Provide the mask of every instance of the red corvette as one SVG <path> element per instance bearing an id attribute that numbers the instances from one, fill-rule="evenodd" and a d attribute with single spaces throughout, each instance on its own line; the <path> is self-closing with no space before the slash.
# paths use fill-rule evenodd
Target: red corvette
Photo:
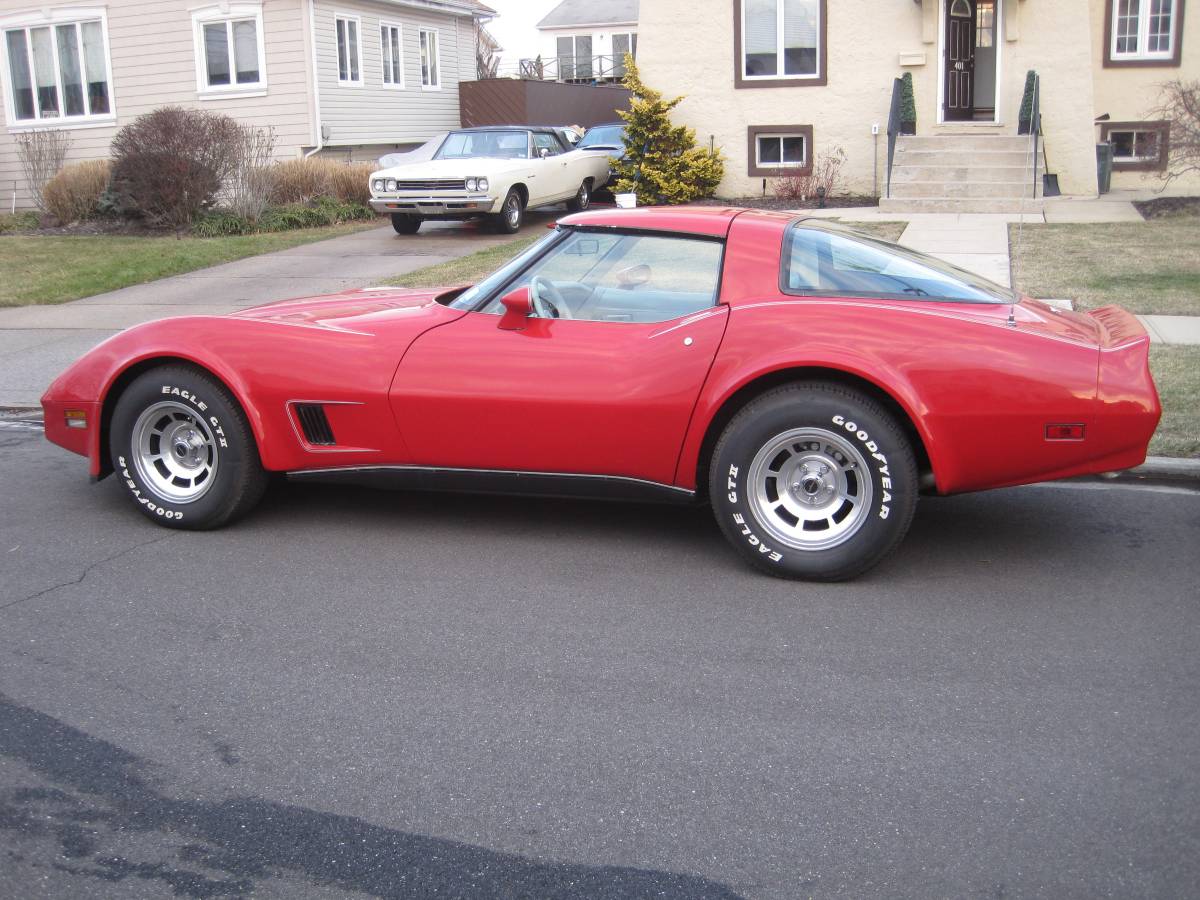
<path id="1" fill-rule="evenodd" d="M 897 547 L 910 524 L 919 492 L 948 494 L 1127 468 L 1142 463 L 1161 410 L 1148 367 L 1148 336 L 1134 317 L 1116 306 L 1081 314 L 1056 310 L 920 254 L 815 221 L 756 211 L 710 208 L 615 210 L 574 215 L 480 284 L 440 291 L 373 289 L 274 304 L 227 316 L 167 319 L 127 330 L 91 351 L 55 381 L 42 400 L 48 439 L 89 458 L 94 479 L 116 472 L 142 513 L 167 526 L 196 529 L 218 527 L 250 511 L 273 471 L 292 477 L 406 487 L 711 502 L 720 527 L 744 558 L 771 574 L 829 580 L 852 578 Z"/>

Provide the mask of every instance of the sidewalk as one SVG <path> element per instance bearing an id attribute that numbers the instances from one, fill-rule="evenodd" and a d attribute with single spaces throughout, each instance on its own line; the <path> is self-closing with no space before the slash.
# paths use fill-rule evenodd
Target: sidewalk
<path id="1" fill-rule="evenodd" d="M 388 226 L 216 266 L 59 305 L 0 308 L 0 407 L 35 407 L 52 380 L 82 354 L 118 331 L 145 322 L 177 315 L 218 315 L 278 300 L 336 292 L 375 284 L 383 279 L 453 259 L 511 240 L 512 236 L 492 234 L 481 228 L 458 224 L 426 224 L 417 236 L 400 237 Z M 530 213 L 522 233 L 538 234 L 557 214 Z"/>

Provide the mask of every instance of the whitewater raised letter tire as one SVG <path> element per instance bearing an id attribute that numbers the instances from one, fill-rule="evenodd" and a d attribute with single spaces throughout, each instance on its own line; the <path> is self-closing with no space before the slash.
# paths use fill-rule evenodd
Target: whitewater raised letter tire
<path id="1" fill-rule="evenodd" d="M 216 528 L 242 515 L 259 501 L 268 481 L 243 412 L 220 384 L 197 370 L 181 366 L 168 366 L 144 372 L 123 391 L 116 405 L 109 430 L 112 465 L 132 499 L 147 517 L 161 524 L 191 530 Z"/>
<path id="2" fill-rule="evenodd" d="M 901 429 L 877 403 L 860 393 L 835 384 L 808 383 L 777 387 L 751 402 L 729 423 L 715 449 L 709 477 L 712 506 L 721 529 L 739 553 L 759 569 L 778 576 L 834 581 L 851 578 L 879 562 L 899 544 L 909 527 L 917 500 L 918 478 L 911 448 Z"/>

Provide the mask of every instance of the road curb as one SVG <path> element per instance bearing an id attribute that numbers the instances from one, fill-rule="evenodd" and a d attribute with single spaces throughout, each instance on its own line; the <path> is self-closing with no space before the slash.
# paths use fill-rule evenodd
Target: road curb
<path id="1" fill-rule="evenodd" d="M 1143 465 L 1122 473 L 1127 476 L 1160 479 L 1195 481 L 1200 481 L 1200 458 L 1148 457 Z"/>

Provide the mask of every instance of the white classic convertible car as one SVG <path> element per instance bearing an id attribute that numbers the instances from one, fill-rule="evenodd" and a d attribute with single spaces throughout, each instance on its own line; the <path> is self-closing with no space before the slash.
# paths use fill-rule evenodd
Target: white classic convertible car
<path id="1" fill-rule="evenodd" d="M 488 216 L 503 233 L 515 233 L 521 227 L 525 210 L 564 202 L 571 212 L 588 208 L 592 193 L 608 180 L 609 164 L 607 152 L 568 149 L 553 128 L 494 126 L 451 131 L 431 159 L 383 169 L 370 175 L 371 205 L 378 212 L 389 214 L 397 234 L 415 234 L 425 219 L 458 220 Z"/>

